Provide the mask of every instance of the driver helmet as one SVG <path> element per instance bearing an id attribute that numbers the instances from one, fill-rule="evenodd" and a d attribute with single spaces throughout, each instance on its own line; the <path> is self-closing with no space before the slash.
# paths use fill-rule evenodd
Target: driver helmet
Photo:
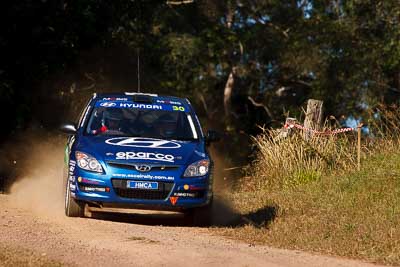
<path id="1" fill-rule="evenodd" d="M 165 115 L 161 115 L 157 120 L 155 125 L 158 132 L 162 137 L 172 137 L 176 135 L 176 132 L 177 124 L 176 120 L 172 115 L 168 114 L 163 114 Z"/>
<path id="2" fill-rule="evenodd" d="M 121 109 L 115 108 L 107 108 L 103 113 L 103 117 L 102 122 L 103 126 L 105 126 L 110 130 L 117 130 L 120 128 L 121 122 L 123 118 L 123 114 Z"/>

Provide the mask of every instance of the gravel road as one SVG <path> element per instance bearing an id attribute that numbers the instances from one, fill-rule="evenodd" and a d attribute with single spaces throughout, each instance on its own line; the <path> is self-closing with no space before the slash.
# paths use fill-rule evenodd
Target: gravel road
<path id="1" fill-rule="evenodd" d="M 345 259 L 313 255 L 301 252 L 276 249 L 263 246 L 256 246 L 214 235 L 212 228 L 201 228 L 184 225 L 180 214 L 155 214 L 94 213 L 94 218 L 69 218 L 64 216 L 61 209 L 55 211 L 55 203 L 49 203 L 49 209 L 41 208 L 24 207 L 19 199 L 13 195 L 0 195 L 0 266 L 23 265 L 40 266 L 53 266 L 57 265 L 76 266 L 208 266 L 357 266 L 375 266 L 373 265 Z"/>

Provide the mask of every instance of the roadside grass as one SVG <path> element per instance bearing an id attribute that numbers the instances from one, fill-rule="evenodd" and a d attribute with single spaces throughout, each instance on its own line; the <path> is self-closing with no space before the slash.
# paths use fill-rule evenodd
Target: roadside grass
<path id="1" fill-rule="evenodd" d="M 347 257 L 379 263 L 400 265 L 400 126 L 400 108 L 394 107 L 379 107 L 379 113 L 374 112 L 374 120 L 367 122 L 371 135 L 362 137 L 362 168 L 357 172 L 356 149 L 356 134 L 352 133 L 332 136 L 316 136 L 304 139 L 301 132 L 296 132 L 285 139 L 276 139 L 280 131 L 272 130 L 254 138 L 257 149 L 256 159 L 251 166 L 235 191 L 227 195 L 234 209 L 241 215 L 243 224 L 235 227 L 214 228 L 215 233 L 242 240 L 254 244 L 265 244 L 276 247 L 301 250 Z"/>
<path id="2" fill-rule="evenodd" d="M 333 175 L 325 177 L 313 182 L 272 192 L 267 190 L 243 191 L 229 195 L 234 206 L 245 218 L 246 225 L 235 228 L 216 228 L 217 233 L 257 244 L 266 244 L 277 247 L 302 250 L 354 258 L 375 262 L 400 265 L 400 153 L 396 154 L 382 154 L 369 158 L 364 162 L 362 172 L 353 172 L 339 176 Z M 257 218 L 251 216 L 268 207 L 278 207 L 274 218 Z"/>
<path id="3" fill-rule="evenodd" d="M 350 170 L 356 168 L 356 149 L 354 143 L 355 138 L 354 134 L 339 136 L 317 136 L 307 139 L 303 138 L 302 132 L 295 132 L 290 136 L 282 140 L 275 137 L 280 135 L 276 130 L 265 131 L 265 133 L 253 139 L 258 149 L 257 158 L 252 167 L 250 175 L 255 183 L 256 188 L 273 188 L 290 187 L 318 180 L 325 174 L 335 170 Z M 363 150 L 368 150 L 366 145 Z"/>

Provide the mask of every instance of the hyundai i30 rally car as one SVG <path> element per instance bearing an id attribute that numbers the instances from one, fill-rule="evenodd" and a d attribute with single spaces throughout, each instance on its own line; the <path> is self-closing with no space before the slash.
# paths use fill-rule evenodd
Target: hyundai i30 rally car
<path id="1" fill-rule="evenodd" d="M 213 198 L 212 175 L 213 163 L 207 150 L 207 146 L 218 139 L 216 132 L 210 131 L 204 135 L 199 121 L 189 101 L 181 98 L 160 96 L 153 94 L 129 93 L 119 94 L 95 94 L 84 109 L 78 122 L 62 124 L 61 130 L 69 135 L 65 153 L 64 191 L 65 195 L 65 215 L 73 217 L 83 216 L 85 205 L 100 208 L 132 208 L 179 211 L 193 215 L 207 216 L 204 211 L 209 209 Z"/>

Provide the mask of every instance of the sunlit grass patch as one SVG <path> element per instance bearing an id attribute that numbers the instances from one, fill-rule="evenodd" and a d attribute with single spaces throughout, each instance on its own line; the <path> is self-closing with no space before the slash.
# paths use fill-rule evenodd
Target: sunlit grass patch
<path id="1" fill-rule="evenodd" d="M 277 247 L 302 250 L 348 257 L 386 264 L 400 265 L 400 125 L 400 111 L 393 107 L 380 110 L 379 119 L 369 122 L 370 135 L 362 137 L 362 152 L 361 171 L 357 171 L 356 132 L 332 136 L 316 136 L 306 139 L 301 132 L 295 132 L 287 138 L 276 138 L 280 132 L 272 130 L 254 138 L 257 149 L 257 158 L 235 192 L 229 196 L 233 205 L 242 217 L 242 225 L 237 227 L 213 229 L 217 233 L 243 240 L 252 244 L 266 244 Z"/>
<path id="2" fill-rule="evenodd" d="M 338 170 L 353 170 L 356 166 L 356 148 L 354 134 L 339 136 L 315 136 L 309 139 L 303 138 L 302 133 L 297 132 L 285 139 L 277 139 L 278 134 L 277 131 L 267 131 L 263 134 L 253 139 L 258 149 L 257 159 L 252 166 L 252 177 L 256 182 L 258 189 L 266 187 L 269 188 L 280 188 L 283 186 L 294 186 L 318 180 L 325 174 Z"/>
<path id="3" fill-rule="evenodd" d="M 233 204 L 245 219 L 242 227 L 214 229 L 220 234 L 243 240 L 252 244 L 266 244 L 283 248 L 297 249 L 361 259 L 376 262 L 391 264 L 400 264 L 400 188 L 400 154 L 393 155 L 379 155 L 365 161 L 362 172 L 354 172 L 337 176 L 328 176 L 313 182 L 286 188 L 273 192 L 266 190 L 260 190 L 234 193 L 230 196 Z M 273 206 L 277 211 L 272 219 L 267 213 L 263 218 L 251 218 L 261 210 L 267 210 Z"/>

